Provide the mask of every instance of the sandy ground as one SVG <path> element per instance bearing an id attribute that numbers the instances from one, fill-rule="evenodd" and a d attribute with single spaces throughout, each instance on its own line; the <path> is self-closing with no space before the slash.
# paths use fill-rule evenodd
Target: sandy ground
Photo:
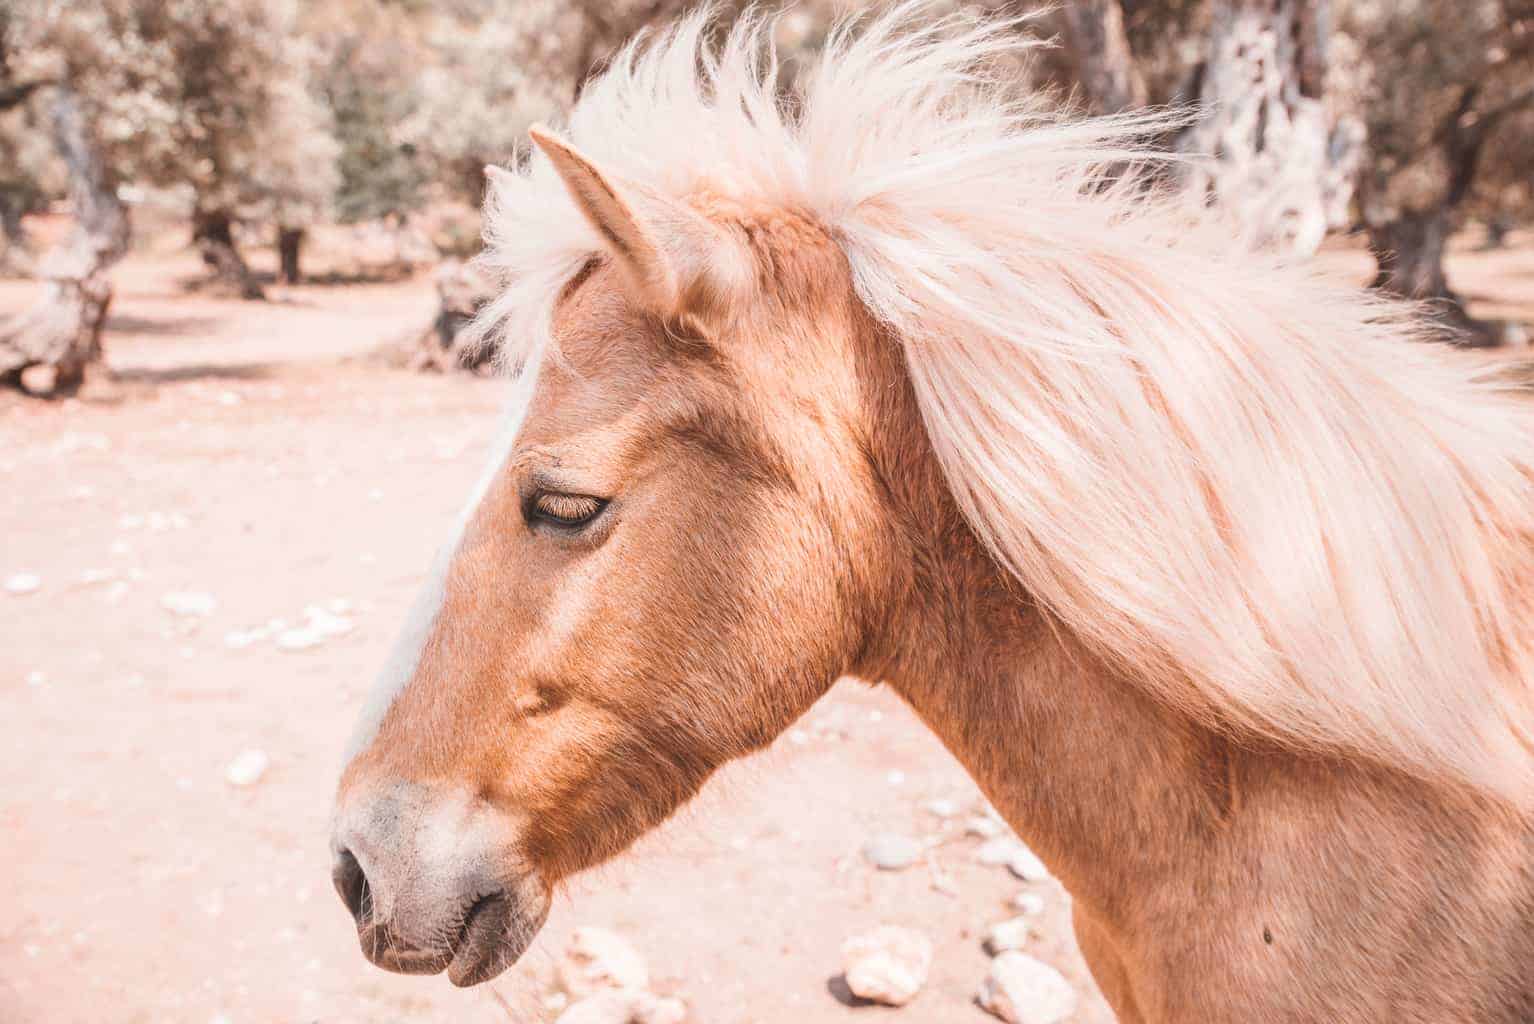
<path id="1" fill-rule="evenodd" d="M 922 809 L 937 797 L 974 809 L 980 798 L 960 767 L 890 693 L 843 682 L 768 753 L 724 773 L 695 805 L 621 861 L 576 880 L 558 899 L 548 927 L 522 963 L 489 986 L 459 992 L 442 979 L 393 977 L 367 965 L 327 877 L 326 818 L 346 732 L 432 555 L 467 492 L 492 433 L 502 383 L 418 376 L 351 358 L 430 319 L 428 283 L 275 289 L 273 303 L 251 304 L 185 295 L 176 278 L 196 270 L 182 253 L 141 255 L 124 266 L 107 344 L 116 379 L 64 404 L 0 399 L 0 579 L 31 572 L 42 578 L 34 594 L 0 597 L 0 1021 L 547 1021 L 554 962 L 577 924 L 616 928 L 644 951 L 658 990 L 683 997 L 695 1022 L 988 1021 L 972 1000 L 988 963 L 979 939 L 1024 884 L 974 861 L 975 841 Z M 886 921 L 915 926 L 932 936 L 938 952 L 927 989 L 904 1010 L 846 1006 L 837 993 L 838 947 L 848 934 Z M 1501 315 L 1534 319 L 1534 248 L 1510 254 L 1456 256 L 1457 283 Z M 1049 882 L 1035 887 L 1048 904 L 1028 951 L 1060 967 L 1084 994 L 1077 1024 L 1110 1021 L 1069 939 L 1067 897 Z M 231 648 L 225 636 L 279 618 L 297 623 L 308 604 L 347 601 L 356 630 L 305 652 L 280 651 L 269 639 Z M 894 874 L 872 871 L 858 851 L 881 831 L 940 840 L 926 863 Z M 271 767 L 255 786 L 236 789 L 225 780 L 226 765 L 247 748 L 267 752 Z M 179 617 L 161 606 L 165 594 L 211 594 L 217 606 L 205 617 Z M 0 313 L 24 303 L 31 286 L 0 282 Z M 1358 255 L 1344 250 L 1326 256 L 1348 273 L 1361 273 Z"/>

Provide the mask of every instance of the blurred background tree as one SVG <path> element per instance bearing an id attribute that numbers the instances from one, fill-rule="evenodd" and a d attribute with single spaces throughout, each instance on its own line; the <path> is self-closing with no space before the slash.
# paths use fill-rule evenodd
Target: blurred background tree
<path id="1" fill-rule="evenodd" d="M 1379 264 L 1376 286 L 1401 295 L 1439 301 L 1456 320 L 1465 320 L 1462 302 L 1451 288 L 1443 265 L 1447 242 L 1472 216 L 1499 225 L 1529 216 L 1534 155 L 1534 0 L 1354 0 L 1345 7 L 1341 28 L 1360 42 L 1372 70 L 1364 102 L 1371 156 L 1360 179 L 1362 217 Z"/>
<path id="2" fill-rule="evenodd" d="M 119 196 L 151 190 L 178 208 L 214 284 L 254 299 L 268 287 L 241 252 L 251 244 L 274 246 L 278 275 L 289 284 L 303 279 L 304 244 L 313 225 L 383 225 L 398 241 L 406 231 L 445 258 L 469 256 L 478 241 L 473 212 L 483 195 L 485 164 L 516 161 L 529 123 L 557 118 L 624 41 L 691 8 L 688 0 L 21 0 L 0 2 L 0 269 L 43 276 L 51 290 L 39 310 L 0 329 L 0 375 L 74 349 L 79 366 L 93 358 L 110 289 L 107 270 L 126 247 L 128 213 Z M 1462 325 L 1471 326 L 1442 268 L 1445 242 L 1471 221 L 1483 222 L 1493 243 L 1534 208 L 1534 0 L 1066 0 L 1019 29 L 1055 39 L 1028 64 L 1005 69 L 1022 87 L 1051 89 L 1063 102 L 1107 114 L 1160 105 L 1187 109 L 1186 127 L 1157 142 L 1170 151 L 1202 154 L 1177 180 L 1195 202 L 1222 206 L 1240 235 L 1298 256 L 1312 254 L 1330 231 L 1362 225 L 1379 264 L 1378 288 L 1437 301 Z M 786 83 L 800 61 L 818 49 L 835 17 L 881 5 L 853 0 L 811 0 L 783 10 L 778 32 Z M 26 231 L 27 217 L 62 201 L 75 214 L 71 236 L 48 258 L 38 258 Z M 462 264 L 446 263 L 439 274 L 447 322 L 462 323 L 477 293 Z M 923 14 L 1023 12 L 1019 0 L 932 0 Z M 745 0 L 715 4 L 722 23 L 737 16 Z"/>

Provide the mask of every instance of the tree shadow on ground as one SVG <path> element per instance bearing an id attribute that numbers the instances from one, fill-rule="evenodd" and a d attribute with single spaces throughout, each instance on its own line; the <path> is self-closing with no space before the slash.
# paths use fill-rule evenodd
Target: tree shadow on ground
<path id="1" fill-rule="evenodd" d="M 135 367 L 115 368 L 109 371 L 111 381 L 120 384 L 135 384 L 154 385 L 197 381 L 218 380 L 245 381 L 266 379 L 272 376 L 276 363 L 194 363 L 164 367 Z"/>
<path id="2" fill-rule="evenodd" d="M 109 314 L 104 327 L 105 332 L 169 337 L 200 333 L 209 333 L 218 321 L 212 317 L 161 318 L 140 316 L 129 314 Z"/>

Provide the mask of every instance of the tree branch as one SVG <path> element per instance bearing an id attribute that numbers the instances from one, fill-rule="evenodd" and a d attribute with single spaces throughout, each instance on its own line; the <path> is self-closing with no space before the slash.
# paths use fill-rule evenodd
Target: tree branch
<path id="1" fill-rule="evenodd" d="M 55 80 L 49 79 L 40 79 L 32 81 L 7 85 L 0 88 L 0 111 L 8 110 L 20 105 L 26 101 L 32 93 L 43 87 L 56 84 Z"/>

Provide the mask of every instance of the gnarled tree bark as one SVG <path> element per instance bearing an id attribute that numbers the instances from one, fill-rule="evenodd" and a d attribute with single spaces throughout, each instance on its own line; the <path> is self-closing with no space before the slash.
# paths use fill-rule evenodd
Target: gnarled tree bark
<path id="1" fill-rule="evenodd" d="M 1074 65 L 1078 85 L 1095 111 L 1107 114 L 1118 113 L 1146 105 L 1147 99 L 1146 84 L 1135 63 L 1126 31 L 1121 0 L 1077 0 L 1058 9 L 1054 15 L 1061 29 L 1066 51 Z"/>
<path id="2" fill-rule="evenodd" d="M 206 208 L 199 205 L 193 212 L 193 241 L 216 280 L 229 286 L 243 299 L 260 300 L 265 298 L 264 289 L 238 250 L 233 235 L 233 216 L 229 210 L 222 208 Z"/>
<path id="3" fill-rule="evenodd" d="M 1308 255 L 1318 248 L 1327 230 L 1345 215 L 1362 152 L 1363 130 L 1355 118 L 1334 118 L 1323 99 L 1330 0 L 1214 0 L 1206 59 L 1199 75 L 1197 93 L 1203 116 L 1179 140 L 1179 149 L 1208 158 L 1188 171 L 1189 185 L 1200 195 L 1231 212 L 1253 244 L 1272 246 L 1290 254 Z"/>
<path id="4" fill-rule="evenodd" d="M 101 358 L 101 332 L 113 292 L 107 270 L 126 253 L 130 234 L 129 218 L 85 116 L 79 98 L 68 84 L 57 85 L 50 109 L 50 125 L 60 157 L 68 170 L 74 225 L 69 237 L 43 260 L 38 271 L 44 282 L 43 295 L 33 307 L 0 326 L 0 384 L 51 394 L 71 393 L 82 383 L 87 366 Z M 42 368 L 38 373 L 28 374 L 34 367 Z"/>

